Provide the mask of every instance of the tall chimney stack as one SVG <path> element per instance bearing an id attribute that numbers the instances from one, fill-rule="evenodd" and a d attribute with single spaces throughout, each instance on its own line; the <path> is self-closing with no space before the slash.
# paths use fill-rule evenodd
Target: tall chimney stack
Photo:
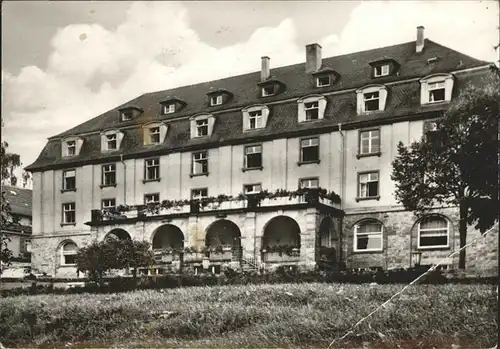
<path id="1" fill-rule="evenodd" d="M 268 56 L 265 56 L 261 57 L 261 81 L 263 81 L 267 80 L 270 76 L 270 59 Z"/>
<path id="2" fill-rule="evenodd" d="M 416 51 L 417 52 L 422 52 L 422 51 L 424 47 L 424 38 L 425 40 L 424 34 L 424 30 L 425 30 L 424 26 L 418 26 L 417 29 Z"/>
<path id="3" fill-rule="evenodd" d="M 307 45 L 306 46 L 306 73 L 309 73 L 317 71 L 321 68 L 322 61 L 322 57 L 321 53 L 322 48 L 319 44 L 315 43 Z"/>

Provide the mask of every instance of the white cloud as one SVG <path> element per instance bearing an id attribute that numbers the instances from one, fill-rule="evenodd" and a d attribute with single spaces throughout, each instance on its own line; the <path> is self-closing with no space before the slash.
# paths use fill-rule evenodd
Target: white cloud
<path id="1" fill-rule="evenodd" d="M 51 42 L 53 50 L 46 71 L 34 66 L 26 67 L 16 76 L 2 70 L 3 99 L 2 108 L 5 124 L 4 134 L 10 144 L 10 150 L 19 153 L 25 165 L 34 161 L 46 142 L 46 138 L 70 128 L 143 93 L 259 70 L 261 55 L 271 56 L 271 67 L 304 61 L 304 48 L 296 45 L 297 33 L 292 19 L 286 19 L 272 27 L 257 28 L 249 38 L 234 45 L 217 49 L 201 41 L 197 33 L 190 28 L 188 14 L 182 4 L 169 2 L 139 2 L 131 4 L 125 21 L 112 32 L 97 24 L 76 24 L 60 29 Z M 355 51 L 415 40 L 417 25 L 426 25 L 426 36 L 437 42 L 481 59 L 492 60 L 496 57 L 492 47 L 498 40 L 496 7 L 493 2 L 437 1 L 431 3 L 419 2 L 397 1 L 393 2 L 363 2 L 352 13 L 348 23 L 340 34 L 327 35 L 317 41 L 323 45 L 324 56 Z"/>
<path id="2" fill-rule="evenodd" d="M 344 27 L 340 36 L 332 35 L 323 38 L 321 42 L 325 42 L 329 45 L 323 45 L 325 54 L 330 55 L 345 53 L 385 46 L 416 40 L 416 27 L 421 25 L 425 27 L 425 36 L 433 41 L 474 57 L 492 62 L 498 60 L 498 53 L 492 48 L 499 42 L 498 21 L 498 5 L 493 1 L 438 1 L 364 1 L 352 12 L 348 24 Z"/>

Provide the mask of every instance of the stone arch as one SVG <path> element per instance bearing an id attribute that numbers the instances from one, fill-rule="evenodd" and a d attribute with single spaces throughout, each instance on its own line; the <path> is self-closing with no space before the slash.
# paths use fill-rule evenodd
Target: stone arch
<path id="1" fill-rule="evenodd" d="M 115 228 L 110 231 L 105 235 L 104 240 L 111 239 L 117 239 L 122 240 L 131 239 L 131 237 L 129 233 L 125 230 L 121 228 Z"/>
<path id="2" fill-rule="evenodd" d="M 180 228 L 175 225 L 169 224 L 165 224 L 160 226 L 154 230 L 151 239 L 153 251 L 154 250 L 171 248 L 173 249 L 182 250 L 184 247 L 184 242 L 185 238 L 183 233 Z"/>
<path id="3" fill-rule="evenodd" d="M 233 222 L 229 220 L 225 219 L 221 219 L 211 223 L 206 230 L 205 245 L 208 247 L 215 247 L 220 245 L 225 246 L 231 246 L 232 249 L 239 248 L 241 245 L 241 232 L 238 226 Z"/>
<path id="4" fill-rule="evenodd" d="M 317 260 L 319 260 L 331 263 L 337 262 L 339 250 L 339 233 L 336 228 L 334 221 L 331 217 L 328 216 L 323 218 L 318 229 L 316 239 L 317 242 L 318 252 L 316 255 Z"/>
<path id="5" fill-rule="evenodd" d="M 299 224 L 292 218 L 288 216 L 281 215 L 273 218 L 267 222 L 263 230 L 262 245 L 263 247 L 282 246 L 293 246 L 299 248 L 300 246 L 300 233 L 301 233 Z"/>

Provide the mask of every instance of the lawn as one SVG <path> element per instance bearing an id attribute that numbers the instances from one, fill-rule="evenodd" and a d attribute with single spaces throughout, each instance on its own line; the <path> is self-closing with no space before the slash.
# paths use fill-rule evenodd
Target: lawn
<path id="1" fill-rule="evenodd" d="M 332 340 L 343 335 L 360 319 L 401 289 L 402 285 L 377 285 L 315 284 L 254 285 L 242 286 L 199 287 L 160 290 L 147 290 L 116 294 L 91 294 L 19 296 L 0 299 L 0 340 L 5 346 L 30 347 L 135 347 L 197 347 L 201 348 L 272 347 L 302 347 L 327 348 Z M 358 327 L 353 334 L 334 347 L 361 348 L 364 342 L 376 343 L 378 347 L 450 347 L 454 343 L 468 348 L 493 347 L 497 336 L 497 317 L 498 309 L 495 287 L 486 285 L 417 285 L 406 290 L 404 294 Z"/>

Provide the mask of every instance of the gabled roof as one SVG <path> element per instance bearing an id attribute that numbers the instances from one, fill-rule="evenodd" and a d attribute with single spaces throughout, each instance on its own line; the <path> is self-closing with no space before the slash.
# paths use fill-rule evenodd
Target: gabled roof
<path id="1" fill-rule="evenodd" d="M 271 111 L 266 129 L 253 132 L 252 135 L 274 134 L 304 128 L 315 128 L 340 122 L 359 122 L 365 117 L 356 115 L 356 105 L 355 94 L 351 91 L 374 82 L 370 63 L 382 57 L 389 57 L 401 64 L 397 74 L 377 79 L 376 83 L 381 84 L 421 77 L 438 72 L 443 73 L 483 66 L 490 63 L 475 59 L 426 39 L 423 52 L 415 53 L 415 42 L 411 42 L 322 59 L 322 66 L 332 68 L 340 75 L 335 83 L 328 87 L 316 88 L 313 76 L 305 72 L 305 63 L 271 69 L 271 78 L 281 81 L 287 87 L 282 93 L 264 98 L 260 97 L 260 71 L 163 91 L 147 93 L 118 107 L 51 138 L 36 161 L 26 168 L 30 171 L 57 164 L 59 165 L 109 156 L 100 152 L 99 134 L 86 135 L 79 157 L 68 159 L 61 159 L 61 136 L 98 132 L 104 129 L 131 126 L 124 130 L 125 135 L 122 144 L 122 154 L 139 154 L 156 148 L 168 150 L 186 146 L 249 138 L 242 131 L 241 109 L 254 104 L 268 104 Z M 210 107 L 210 112 L 217 116 L 212 137 L 201 139 L 190 139 L 188 117 L 207 111 L 206 92 L 224 88 L 233 94 L 233 98 L 223 105 Z M 320 122 L 305 124 L 298 124 L 296 114 L 296 103 L 270 105 L 267 103 L 298 98 L 311 94 L 333 92 L 347 90 L 343 93 L 329 96 L 325 119 Z M 418 81 L 392 85 L 385 112 L 375 117 L 422 111 L 419 100 Z M 141 124 L 157 120 L 169 120 L 169 131 L 163 144 L 145 149 L 141 143 L 142 133 L 135 131 Z M 145 111 L 137 119 L 120 123 L 117 110 L 124 106 L 136 105 Z M 162 115 L 160 103 L 166 100 L 170 96 L 175 96 L 187 104 L 176 113 Z M 442 58 L 433 64 L 427 64 L 427 59 L 438 56 Z"/>
<path id="2" fill-rule="evenodd" d="M 32 190 L 17 187 L 9 186 L 2 186 L 2 190 L 5 194 L 4 196 L 6 200 L 10 205 L 11 210 L 11 214 L 16 215 L 20 215 L 30 217 L 32 216 Z"/>

